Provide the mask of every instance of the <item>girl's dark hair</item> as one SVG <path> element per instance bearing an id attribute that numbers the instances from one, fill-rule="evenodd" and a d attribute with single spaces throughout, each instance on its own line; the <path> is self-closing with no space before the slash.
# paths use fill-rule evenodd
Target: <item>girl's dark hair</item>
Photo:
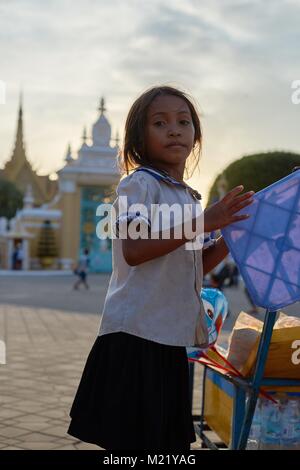
<path id="1" fill-rule="evenodd" d="M 141 165 L 152 164 L 147 158 L 145 146 L 145 129 L 148 109 L 150 105 L 156 97 L 160 96 L 171 95 L 181 98 L 186 102 L 190 110 L 195 131 L 194 144 L 192 153 L 191 154 L 194 164 L 190 175 L 189 173 L 190 167 L 189 156 L 185 169 L 187 179 L 192 175 L 200 159 L 202 144 L 202 133 L 199 115 L 196 106 L 193 102 L 192 98 L 185 92 L 171 86 L 155 86 L 147 90 L 133 103 L 126 119 L 124 141 L 123 147 L 119 153 L 118 157 L 119 167 L 122 174 L 129 174 L 130 171 Z"/>

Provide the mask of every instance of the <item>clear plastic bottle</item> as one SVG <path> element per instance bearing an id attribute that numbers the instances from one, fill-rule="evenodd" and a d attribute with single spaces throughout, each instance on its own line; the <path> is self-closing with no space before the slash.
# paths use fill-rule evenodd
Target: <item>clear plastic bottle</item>
<path id="1" fill-rule="evenodd" d="M 260 400 L 258 400 L 256 406 L 255 412 L 253 418 L 251 427 L 247 443 L 247 450 L 258 450 L 259 446 L 260 439 L 261 433 L 261 404 Z"/>
<path id="2" fill-rule="evenodd" d="M 274 403 L 269 400 L 262 400 L 261 417 L 261 437 L 259 447 L 260 450 L 280 450 L 281 446 L 281 416 L 280 403 Z"/>
<path id="3" fill-rule="evenodd" d="M 282 450 L 298 450 L 300 447 L 300 414 L 299 401 L 295 395 L 291 394 L 291 395 L 284 405 L 282 412 L 282 427 L 281 446 Z"/>

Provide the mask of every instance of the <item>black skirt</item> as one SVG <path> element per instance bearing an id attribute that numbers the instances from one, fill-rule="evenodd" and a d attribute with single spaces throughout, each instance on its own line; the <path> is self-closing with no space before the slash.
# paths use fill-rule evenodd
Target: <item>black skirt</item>
<path id="1" fill-rule="evenodd" d="M 120 332 L 101 336 L 97 338 L 88 357 L 82 376 L 70 413 L 71 421 L 68 431 L 69 434 L 83 441 L 96 444 L 107 450 L 176 450 L 189 451 L 191 442 L 196 441 L 192 418 L 189 395 L 189 373 L 187 356 L 185 347 L 163 345 L 126 333 Z"/>

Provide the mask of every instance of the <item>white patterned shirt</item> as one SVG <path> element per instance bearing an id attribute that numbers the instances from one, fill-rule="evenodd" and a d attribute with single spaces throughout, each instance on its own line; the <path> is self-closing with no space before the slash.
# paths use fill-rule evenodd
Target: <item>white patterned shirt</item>
<path id="1" fill-rule="evenodd" d="M 162 344 L 178 346 L 196 346 L 206 347 L 208 343 L 208 335 L 203 304 L 200 295 L 203 277 L 202 260 L 202 249 L 191 249 L 187 250 L 184 244 L 167 254 L 131 267 L 124 259 L 122 248 L 122 240 L 118 238 L 112 238 L 112 255 L 113 269 L 106 296 L 99 331 L 99 336 L 115 332 L 124 332 Z M 144 204 L 151 211 L 151 204 L 173 203 L 197 205 L 201 203 L 191 193 L 189 189 L 162 172 L 151 168 L 142 167 L 120 181 L 117 190 L 117 198 L 114 203 L 114 207 L 118 212 L 118 197 L 127 196 L 129 208 L 132 204 Z M 146 224 L 151 230 L 151 221 L 138 213 L 117 213 L 117 226 L 137 218 L 141 224 Z M 210 246 L 211 242 L 208 236 L 203 247 Z"/>

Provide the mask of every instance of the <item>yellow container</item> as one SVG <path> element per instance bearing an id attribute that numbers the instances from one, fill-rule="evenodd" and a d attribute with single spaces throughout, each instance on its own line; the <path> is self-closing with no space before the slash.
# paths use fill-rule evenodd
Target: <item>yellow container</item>
<path id="1" fill-rule="evenodd" d="M 222 376 L 210 369 L 207 369 L 204 390 L 205 395 L 204 406 L 204 418 L 209 427 L 214 431 L 227 446 L 230 445 L 232 430 L 232 419 L 233 415 L 235 387 Z"/>

